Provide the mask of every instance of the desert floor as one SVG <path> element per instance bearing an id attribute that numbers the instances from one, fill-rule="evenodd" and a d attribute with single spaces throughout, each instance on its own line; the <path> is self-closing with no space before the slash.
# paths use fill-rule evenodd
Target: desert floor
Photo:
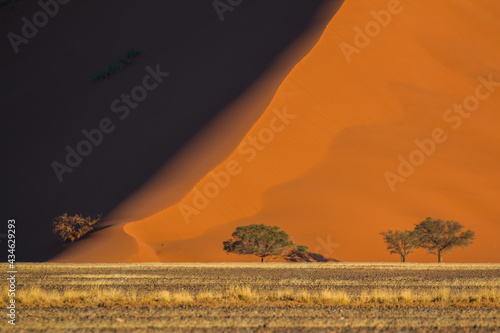
<path id="1" fill-rule="evenodd" d="M 227 332 L 231 331 L 256 332 L 306 332 L 427 331 L 438 332 L 497 332 L 500 326 L 500 264 L 374 264 L 352 263 L 284 263 L 150 264 L 41 264 L 19 263 L 16 290 L 17 317 L 16 332 L 49 331 L 108 332 L 112 331 Z M 7 286 L 2 281 L 1 307 L 7 306 Z M 8 330 L 5 317 L 0 324 L 0 331 Z"/>

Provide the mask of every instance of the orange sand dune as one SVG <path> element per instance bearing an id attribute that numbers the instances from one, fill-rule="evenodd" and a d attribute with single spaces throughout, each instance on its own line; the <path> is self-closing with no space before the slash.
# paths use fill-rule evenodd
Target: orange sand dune
<path id="1" fill-rule="evenodd" d="M 282 226 L 299 244 L 308 245 L 311 250 L 344 261 L 386 261 L 399 259 L 388 254 L 378 233 L 389 228 L 410 228 L 427 216 L 457 220 L 477 232 L 476 242 L 464 251 L 458 249 L 444 258 L 447 262 L 500 262 L 500 248 L 498 244 L 500 207 L 497 203 L 500 196 L 500 116 L 497 111 L 500 103 L 500 50 L 500 4 L 494 0 L 471 1 L 347 0 L 328 26 L 313 50 L 296 65 L 283 82 L 265 111 L 241 141 L 233 142 L 233 148 L 226 160 L 207 174 L 178 202 L 153 215 L 113 228 L 125 231 L 121 238 L 136 242 L 136 246 L 112 246 L 101 243 L 107 238 L 100 237 L 100 246 L 109 248 L 106 261 L 229 261 L 258 259 L 224 255 L 221 242 L 228 238 L 237 225 L 260 223 Z M 100 261 L 98 251 L 89 254 L 90 242 L 59 258 L 65 261 Z M 401 157 L 420 165 L 398 171 Z M 408 259 L 414 261 L 435 261 L 420 251 Z M 358 29 L 368 28 L 369 37 L 355 39 Z M 450 107 L 463 103 L 462 111 L 454 112 Z M 375 15 L 384 24 L 376 23 Z"/>

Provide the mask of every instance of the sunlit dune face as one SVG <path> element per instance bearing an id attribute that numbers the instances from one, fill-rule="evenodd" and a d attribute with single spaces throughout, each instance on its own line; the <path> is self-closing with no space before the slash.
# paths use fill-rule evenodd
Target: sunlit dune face
<path id="1" fill-rule="evenodd" d="M 500 29 L 500 4 L 493 0 L 480 2 L 448 0 L 436 2 L 428 1 L 347 0 L 324 32 L 314 49 L 294 68 L 281 85 L 266 110 L 224 162 L 205 175 L 182 200 L 149 217 L 125 225 L 123 230 L 140 244 L 141 259 L 172 261 L 231 261 L 256 259 L 225 255 L 221 244 L 238 225 L 260 223 L 279 226 L 290 234 L 296 243 L 308 245 L 310 250 L 344 261 L 399 261 L 387 253 L 379 232 L 389 229 L 410 229 L 427 216 L 458 221 L 478 234 L 475 243 L 464 251 L 457 249 L 444 260 L 460 262 L 496 262 L 500 260 L 499 236 L 500 160 L 500 116 L 497 111 L 500 104 L 500 45 L 497 34 Z M 420 250 L 409 257 L 408 261 L 436 261 Z"/>

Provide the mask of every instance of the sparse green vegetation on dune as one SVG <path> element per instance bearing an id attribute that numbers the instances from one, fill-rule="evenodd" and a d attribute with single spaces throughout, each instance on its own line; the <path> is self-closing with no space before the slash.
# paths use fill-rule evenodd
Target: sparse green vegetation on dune
<path id="1" fill-rule="evenodd" d="M 14 4 L 18 1 L 16 0 L 0 0 L 0 7 L 7 6 L 8 4 L 9 8 L 14 8 Z"/>
<path id="2" fill-rule="evenodd" d="M 123 69 L 123 68 L 131 63 L 132 59 L 138 56 L 140 52 L 134 49 L 130 49 L 127 53 L 125 57 L 119 58 L 117 62 L 114 64 L 110 64 L 106 69 L 102 71 L 93 78 L 93 81 L 96 82 L 101 81 L 107 78 L 113 74 Z"/>

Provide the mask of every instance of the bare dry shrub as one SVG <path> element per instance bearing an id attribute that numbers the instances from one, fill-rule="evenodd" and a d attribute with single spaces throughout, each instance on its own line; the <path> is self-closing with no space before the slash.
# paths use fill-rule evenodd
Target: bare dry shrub
<path id="1" fill-rule="evenodd" d="M 101 217 L 99 216 L 95 218 L 88 217 L 84 217 L 80 214 L 70 216 L 65 213 L 64 215 L 56 217 L 53 222 L 53 233 L 58 234 L 63 242 L 73 242 L 81 238 L 94 230 L 94 225 L 100 221 Z"/>

